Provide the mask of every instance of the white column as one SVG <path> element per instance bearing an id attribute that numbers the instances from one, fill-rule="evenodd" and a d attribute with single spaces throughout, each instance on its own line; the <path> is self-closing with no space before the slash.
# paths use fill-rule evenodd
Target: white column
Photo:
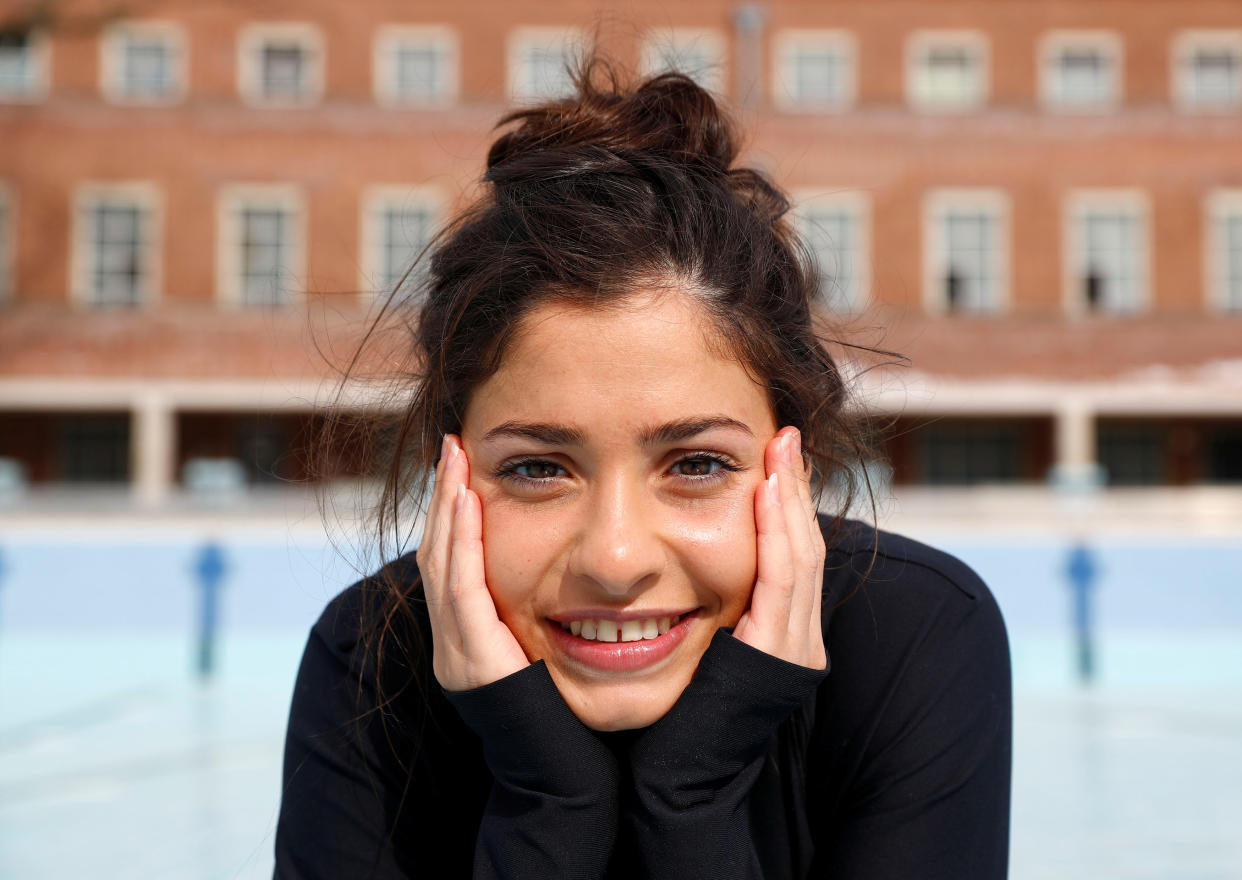
<path id="1" fill-rule="evenodd" d="M 1096 414 L 1089 401 L 1078 399 L 1069 399 L 1059 405 L 1055 414 L 1055 438 L 1052 483 L 1063 488 L 1090 488 L 1100 484 L 1102 477 L 1101 469 L 1096 459 Z"/>
<path id="2" fill-rule="evenodd" d="M 135 500 L 142 506 L 158 506 L 167 500 L 173 485 L 176 448 L 176 434 L 175 413 L 168 401 L 158 394 L 147 394 L 138 399 L 134 405 L 131 439 L 131 459 L 134 478 L 133 487 Z"/>

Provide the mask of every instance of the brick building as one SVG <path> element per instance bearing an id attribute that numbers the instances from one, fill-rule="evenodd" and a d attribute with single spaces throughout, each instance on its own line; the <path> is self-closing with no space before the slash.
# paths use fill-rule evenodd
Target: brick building
<path id="1" fill-rule="evenodd" d="M 865 403 L 897 420 L 887 445 L 895 484 L 917 486 L 1107 482 L 1110 486 L 1199 487 L 1242 481 L 1242 6 L 1217 0 L 872 0 L 653 3 L 397 2 L 31 2 L 0 0 L 0 459 L 34 487 L 105 483 L 130 487 L 144 506 L 173 499 L 197 460 L 238 460 L 251 482 L 300 479 L 297 441 L 376 292 L 396 284 L 436 224 L 470 195 L 496 120 L 509 106 L 563 89 L 564 58 L 593 35 L 613 58 L 640 70 L 675 62 L 730 99 L 751 136 L 748 155 L 796 195 L 797 217 L 825 267 L 825 296 L 838 313 L 844 335 L 905 354 L 910 365 L 861 378 Z"/>

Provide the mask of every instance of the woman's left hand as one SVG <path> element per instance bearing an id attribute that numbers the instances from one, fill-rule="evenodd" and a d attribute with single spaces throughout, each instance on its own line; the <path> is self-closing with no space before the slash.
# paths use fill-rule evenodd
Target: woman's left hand
<path id="1" fill-rule="evenodd" d="M 756 490 L 755 513 L 757 536 L 757 577 L 750 605 L 734 629 L 734 637 L 768 654 L 805 667 L 824 670 L 827 664 L 821 618 L 825 544 L 819 527 L 809 485 L 809 469 L 802 464 L 800 431 L 791 427 L 778 432 L 765 447 L 766 481 Z"/>

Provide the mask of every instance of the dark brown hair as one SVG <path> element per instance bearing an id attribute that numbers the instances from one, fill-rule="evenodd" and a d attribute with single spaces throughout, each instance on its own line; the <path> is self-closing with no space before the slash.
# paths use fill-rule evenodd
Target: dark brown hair
<path id="1" fill-rule="evenodd" d="M 623 302 L 637 289 L 672 282 L 695 296 L 716 339 L 767 391 L 778 426 L 793 425 L 802 432 L 804 452 L 813 464 L 817 498 L 832 489 L 834 510 L 847 511 L 860 487 L 857 464 L 870 456 L 856 413 L 847 411 L 848 386 L 829 351 L 829 341 L 814 309 L 821 281 L 815 262 L 791 227 L 787 197 L 760 170 L 736 165 L 740 140 L 716 99 L 687 76 L 670 72 L 626 85 L 609 64 L 594 57 L 577 68 L 573 96 L 508 113 L 489 152 L 479 197 L 440 233 L 428 251 L 425 274 L 409 295 L 400 286 L 376 316 L 367 340 L 383 338 L 382 328 L 396 326 L 400 331 L 380 361 L 399 364 L 388 375 L 400 405 L 389 408 L 374 471 L 381 486 L 372 521 L 381 560 L 394 559 L 404 546 L 400 524 L 425 503 L 443 435 L 458 432 L 472 391 L 498 368 L 524 316 L 549 301 L 603 309 Z M 412 619 L 412 585 L 391 577 L 379 619 L 364 628 L 365 650 L 379 664 L 390 637 L 409 655 L 420 650 L 396 634 L 395 623 Z M 366 360 L 359 354 L 350 372 Z"/>

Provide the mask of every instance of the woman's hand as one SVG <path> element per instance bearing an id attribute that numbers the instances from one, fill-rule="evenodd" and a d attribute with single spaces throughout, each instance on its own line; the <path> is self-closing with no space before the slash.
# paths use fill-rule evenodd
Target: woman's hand
<path id="1" fill-rule="evenodd" d="M 450 692 L 468 690 L 489 684 L 529 665 L 529 661 L 509 628 L 500 620 L 485 579 L 481 504 L 477 494 L 466 488 L 469 480 L 469 466 L 458 436 L 445 435 L 423 536 L 416 557 L 423 582 L 432 629 L 434 674 L 441 687 Z"/>
<path id="2" fill-rule="evenodd" d="M 809 486 L 809 470 L 803 466 L 799 431 L 789 427 L 773 437 L 765 451 L 765 470 L 769 476 L 756 492 L 755 511 L 757 534 L 757 577 L 749 608 L 734 629 L 734 637 L 768 654 L 812 669 L 825 669 L 827 662 L 821 624 L 821 607 L 825 548 Z"/>

